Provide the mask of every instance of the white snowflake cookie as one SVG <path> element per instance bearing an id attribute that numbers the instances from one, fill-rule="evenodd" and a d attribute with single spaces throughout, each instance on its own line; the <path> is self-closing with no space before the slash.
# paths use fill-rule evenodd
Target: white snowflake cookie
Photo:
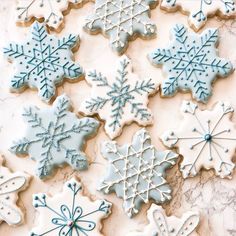
<path id="1" fill-rule="evenodd" d="M 164 73 L 168 78 L 163 81 L 161 88 L 162 96 L 166 97 L 175 95 L 176 91 L 191 91 L 194 99 L 201 102 L 207 102 L 212 93 L 212 82 L 216 80 L 217 77 L 225 77 L 233 71 L 233 67 L 230 62 L 222 58 L 218 57 L 216 46 L 218 41 L 218 30 L 213 28 L 205 30 L 200 34 L 192 33 L 188 33 L 187 29 L 184 25 L 176 24 L 171 31 L 172 39 L 168 48 L 158 48 L 148 56 L 150 60 L 154 65 L 163 65 L 163 69 Z"/>
<path id="2" fill-rule="evenodd" d="M 192 176 L 196 176 L 202 167 L 208 170 L 214 168 L 216 174 L 222 178 L 226 177 L 230 177 L 235 166 L 233 162 L 231 161 L 235 153 L 236 143 L 236 133 L 235 124 L 230 119 L 234 111 L 228 102 L 219 102 L 214 106 L 213 110 L 200 110 L 197 105 L 189 101 L 184 101 L 181 108 L 184 117 L 181 125 L 179 129 L 166 131 L 161 138 L 162 142 L 168 147 L 179 147 L 179 153 L 184 156 L 181 165 L 181 171 L 184 178 Z"/>
<path id="3" fill-rule="evenodd" d="M 3 220 L 4 221 L 8 224 L 14 226 L 23 223 L 24 219 L 23 213 L 17 205 L 18 195 L 18 193 L 24 190 L 28 187 L 30 179 L 29 175 L 26 174 L 21 172 L 17 172 L 11 173 L 8 168 L 4 167 L 3 164 L 4 160 L 0 155 L 0 224 Z"/>
<path id="4" fill-rule="evenodd" d="M 17 23 L 25 24 L 33 22 L 35 18 L 38 20 L 40 20 L 40 22 L 42 18 L 49 27 L 57 30 L 58 29 L 63 25 L 63 13 L 67 11 L 69 11 L 70 8 L 74 6 L 76 7 L 83 4 L 83 2 L 88 1 L 86 0 L 18 0 L 16 11 L 16 19 Z"/>
<path id="5" fill-rule="evenodd" d="M 23 118 L 27 124 L 27 128 L 25 137 L 14 143 L 10 150 L 17 155 L 25 155 L 29 154 L 31 158 L 37 162 L 37 167 L 36 174 L 41 178 L 49 177 L 53 173 L 53 169 L 57 166 L 61 166 L 66 163 L 76 170 L 83 170 L 88 168 L 88 162 L 85 154 L 82 150 L 86 139 L 90 137 L 96 133 L 99 124 L 94 118 L 83 118 L 79 119 L 74 113 L 70 112 L 71 108 L 71 103 L 69 98 L 65 95 L 60 95 L 55 101 L 52 107 L 46 109 L 40 110 L 36 107 L 32 106 L 24 109 Z"/>
<path id="6" fill-rule="evenodd" d="M 222 18 L 227 18 L 234 15 L 236 11 L 235 10 L 235 0 L 181 0 L 162 0 L 161 7 L 163 9 L 169 11 L 176 11 L 180 8 L 184 13 L 189 15 L 189 22 L 192 27 L 196 30 L 198 30 L 202 27 L 203 27 L 207 20 L 208 15 L 209 16 L 214 16 L 215 14 L 219 14 Z"/>
<path id="7" fill-rule="evenodd" d="M 59 38 L 48 34 L 46 27 L 42 24 L 36 22 L 32 25 L 29 39 L 24 44 L 10 43 L 8 47 L 4 48 L 4 53 L 9 60 L 14 62 L 15 74 L 10 82 L 10 89 L 14 92 L 22 92 L 26 87 L 37 88 L 39 96 L 43 101 L 49 102 L 52 98 L 56 96 L 56 90 L 55 85 L 61 84 L 66 77 L 70 81 L 76 81 L 83 75 L 83 71 L 81 67 L 72 60 L 72 49 L 79 43 L 79 36 L 71 34 L 65 37 Z"/>
<path id="8" fill-rule="evenodd" d="M 86 197 L 81 194 L 82 190 L 81 184 L 73 178 L 64 184 L 63 192 L 58 194 L 53 197 L 50 197 L 43 193 L 33 195 L 33 204 L 37 211 L 40 213 L 39 218 L 39 222 L 37 226 L 33 228 L 30 235 L 33 236 L 77 236 L 81 235 L 92 236 L 103 236 L 100 232 L 102 225 L 100 221 L 105 218 L 108 217 L 111 212 L 111 203 L 104 200 L 100 200 L 92 201 L 87 197 Z"/>
<path id="9" fill-rule="evenodd" d="M 195 231 L 199 223 L 199 214 L 196 212 L 187 212 L 180 218 L 179 218 L 175 216 L 166 216 L 165 212 L 163 208 L 154 204 L 153 203 L 148 211 L 147 215 L 149 223 L 144 229 L 142 232 L 133 232 L 128 234 L 127 236 L 194 236 L 198 235 Z"/>
<path id="10" fill-rule="evenodd" d="M 105 36 L 109 38 L 111 47 L 116 53 L 122 54 L 127 49 L 129 40 L 134 39 L 138 36 L 145 38 L 151 38 L 155 36 L 156 32 L 156 27 L 154 23 L 150 20 L 150 8 L 154 8 L 157 4 L 157 0 L 95 0 L 95 13 L 87 17 L 87 21 L 85 25 L 85 30 L 91 33 L 97 33 L 102 32 Z"/>
<path id="11" fill-rule="evenodd" d="M 172 167 L 176 163 L 178 156 L 176 153 L 167 150 L 158 152 L 155 147 L 151 143 L 151 137 L 145 129 L 140 129 L 134 136 L 131 144 L 120 146 L 118 146 L 116 142 L 112 141 L 103 143 L 101 151 L 103 156 L 109 161 L 107 175 L 104 179 L 98 189 L 106 194 L 113 192 L 115 192 L 117 196 L 124 200 L 123 207 L 127 215 L 130 217 L 138 213 L 143 203 L 148 203 L 151 198 L 158 204 L 171 200 L 171 191 L 170 187 L 165 179 L 166 173 L 165 175 L 166 170 Z"/>
<path id="12" fill-rule="evenodd" d="M 118 68 L 116 75 L 112 75 L 112 77 L 108 78 L 95 70 L 88 73 L 85 80 L 92 86 L 91 96 L 82 103 L 79 109 L 80 112 L 89 115 L 98 114 L 101 119 L 105 121 L 105 130 L 109 137 L 113 139 L 114 138 L 121 134 L 123 126 L 134 121 L 141 125 L 145 126 L 152 123 L 153 119 L 151 111 L 147 108 L 148 102 L 148 96 L 156 92 L 158 88 L 158 84 L 151 79 L 140 79 L 135 75 L 132 72 L 130 61 L 126 56 L 122 56 L 119 60 Z"/>

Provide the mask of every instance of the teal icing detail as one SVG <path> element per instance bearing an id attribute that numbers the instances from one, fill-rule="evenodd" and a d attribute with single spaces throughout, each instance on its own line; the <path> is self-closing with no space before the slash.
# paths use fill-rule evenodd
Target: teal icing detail
<path id="1" fill-rule="evenodd" d="M 90 72 L 86 78 L 88 82 L 93 88 L 91 96 L 83 102 L 80 111 L 88 115 L 99 114 L 102 120 L 106 120 L 105 129 L 110 138 L 114 138 L 120 134 L 123 126 L 128 123 L 135 121 L 143 125 L 151 124 L 152 118 L 151 111 L 147 107 L 148 96 L 156 91 L 158 86 L 152 79 L 135 79 L 131 72 L 130 60 L 125 56 L 120 58 L 116 77 L 109 80 L 100 73 L 95 70 Z"/>
<path id="2" fill-rule="evenodd" d="M 55 95 L 55 85 L 61 83 L 65 77 L 66 78 L 73 80 L 77 79 L 83 75 L 83 71 L 81 67 L 73 62 L 71 49 L 76 46 L 79 40 L 79 37 L 71 34 L 65 37 L 59 38 L 48 34 L 45 25 L 35 22 L 31 28 L 31 34 L 29 40 L 24 44 L 10 43 L 8 47 L 4 48 L 4 53 L 10 61 L 14 61 L 16 69 L 16 73 L 11 80 L 10 85 L 12 91 L 20 92 L 27 87 L 33 88 L 37 88 L 40 98 L 48 103 Z"/>
<path id="3" fill-rule="evenodd" d="M 37 175 L 41 178 L 49 177 L 54 167 L 63 165 L 65 163 L 71 165 L 73 169 L 78 170 L 86 169 L 88 165 L 86 157 L 82 150 L 85 139 L 95 133 L 99 125 L 99 124 L 94 118 L 86 118 L 78 119 L 75 114 L 69 111 L 71 107 L 71 103 L 69 99 L 66 95 L 60 95 L 55 101 L 52 108 L 49 108 L 44 110 L 40 110 L 36 107 L 29 107 L 24 110 L 23 117 L 28 126 L 25 137 L 14 143 L 10 150 L 14 153 L 20 155 L 25 155 L 29 154 L 32 158 L 32 159 L 37 161 Z"/>
<path id="4" fill-rule="evenodd" d="M 156 49 L 153 53 L 149 54 L 150 61 L 157 65 L 163 65 L 163 70 L 168 77 L 162 84 L 162 96 L 173 96 L 178 90 L 187 91 L 191 91 L 194 98 L 198 101 L 206 103 L 211 95 L 212 86 L 211 86 L 212 82 L 219 76 L 225 77 L 230 74 L 233 70 L 232 64 L 228 61 L 217 56 L 217 51 L 215 47 L 218 40 L 218 29 L 207 29 L 202 34 L 188 33 L 186 27 L 177 24 L 172 31 L 173 39 L 171 42 L 169 47 L 165 49 Z"/>
<path id="5" fill-rule="evenodd" d="M 101 219 L 102 217 L 101 215 L 107 216 L 110 212 L 111 204 L 103 199 L 100 203 L 93 207 L 91 202 L 91 212 L 88 208 L 88 205 L 83 205 L 83 200 L 80 200 L 80 197 L 78 193 L 82 191 L 82 188 L 80 184 L 72 179 L 66 183 L 64 187 L 67 188 L 67 193 L 64 197 L 65 203 L 60 205 L 60 199 L 56 207 L 51 205 L 48 201 L 48 196 L 44 194 L 35 194 L 33 197 L 33 204 L 36 209 L 45 208 L 44 213 L 48 210 L 49 222 L 50 226 L 43 229 L 35 229 L 36 232 L 40 231 L 40 233 L 35 233 L 33 229 L 29 236 L 41 236 L 45 235 L 62 236 L 80 236 L 85 235 L 83 236 L 93 235 L 93 232 L 97 226 L 96 218 L 92 219 L 96 215 L 100 215 Z M 46 218 L 46 215 L 42 216 Z"/>
<path id="6" fill-rule="evenodd" d="M 176 163 L 178 155 L 175 153 L 167 150 L 165 151 L 158 152 L 152 144 L 150 136 L 145 129 L 140 129 L 134 136 L 131 144 L 120 146 L 118 146 L 116 142 L 107 142 L 103 143 L 101 151 L 103 156 L 108 159 L 109 163 L 107 175 L 102 182 L 99 188 L 99 190 L 107 194 L 114 191 L 118 196 L 124 200 L 123 207 L 128 216 L 131 217 L 139 212 L 142 204 L 147 202 L 152 198 L 158 205 L 171 199 L 171 191 L 170 187 L 165 179 L 165 174 L 166 170 L 172 167 Z"/>
<path id="7" fill-rule="evenodd" d="M 235 6 L 235 1 L 233 0 L 198 0 L 194 1 L 176 0 L 163 0 L 161 4 L 161 7 L 167 10 L 171 11 L 176 10 L 180 8 L 185 12 L 189 12 L 189 20 L 190 24 L 195 28 L 193 29 L 199 30 L 206 23 L 208 15 L 212 15 L 218 12 L 220 12 L 222 17 L 222 15 L 228 17 L 234 14 L 236 9 Z"/>
<path id="8" fill-rule="evenodd" d="M 138 35 L 144 37 L 149 38 L 155 36 L 156 32 L 156 27 L 154 23 L 150 20 L 150 8 L 154 8 L 157 4 L 158 0 L 125 0 L 96 0 L 94 13 L 88 16 L 86 20 L 85 29 L 86 30 L 92 33 L 96 33 L 101 32 L 110 39 L 110 45 L 115 52 L 121 54 L 125 51 L 128 46 L 128 41 L 132 39 Z"/>

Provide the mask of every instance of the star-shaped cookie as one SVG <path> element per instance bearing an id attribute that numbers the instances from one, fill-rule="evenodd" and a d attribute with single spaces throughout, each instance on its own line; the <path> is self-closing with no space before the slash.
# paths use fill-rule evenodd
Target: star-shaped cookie
<path id="1" fill-rule="evenodd" d="M 145 126 L 152 123 L 152 112 L 147 108 L 148 102 L 148 96 L 156 92 L 157 90 L 158 84 L 151 79 L 140 79 L 135 75 L 132 72 L 130 61 L 126 56 L 122 56 L 119 60 L 116 75 L 112 75 L 112 77 L 107 78 L 106 76 L 95 70 L 89 72 L 86 77 L 86 81 L 92 86 L 91 96 L 81 103 L 79 111 L 88 115 L 98 114 L 101 119 L 105 121 L 105 130 L 109 137 L 113 139 L 114 138 L 121 134 L 123 126 L 134 121 L 141 125 Z"/>
<path id="2" fill-rule="evenodd" d="M 50 197 L 43 193 L 35 194 L 33 197 L 33 204 L 37 211 L 40 213 L 39 218 L 39 224 L 34 228 L 32 230 L 30 236 L 62 236 L 66 235 L 71 236 L 78 236 L 82 235 L 91 236 L 103 236 L 100 232 L 102 225 L 100 221 L 105 218 L 108 217 L 111 212 L 111 203 L 104 200 L 100 200 L 92 201 L 88 198 L 82 195 L 82 188 L 80 183 L 73 177 L 71 180 L 65 183 L 63 190 L 60 194 L 55 195 L 54 197 Z"/>
<path id="3" fill-rule="evenodd" d="M 162 142 L 168 147 L 179 147 L 179 153 L 183 156 L 183 160 L 180 166 L 184 178 L 192 176 L 196 176 L 202 167 L 208 170 L 214 168 L 216 174 L 222 178 L 226 177 L 230 177 L 235 166 L 232 160 L 235 153 L 236 145 L 236 133 L 235 124 L 230 119 L 234 111 L 228 102 L 218 102 L 212 110 L 200 110 L 197 105 L 189 101 L 184 101 L 181 108 L 184 117 L 182 123 L 178 129 L 166 131 L 161 138 Z"/>
<path id="4" fill-rule="evenodd" d="M 197 235 L 192 233 L 196 233 L 195 229 L 196 229 L 199 223 L 199 214 L 196 212 L 191 212 L 191 211 L 184 213 L 184 215 L 180 218 L 179 218 L 175 216 L 166 216 L 166 214 L 162 207 L 152 204 L 149 210 L 148 211 L 147 216 L 149 223 L 144 229 L 142 232 L 133 232 L 128 234 L 127 236 L 186 236 Z"/>
<path id="5" fill-rule="evenodd" d="M 70 81 L 77 81 L 83 74 L 82 68 L 72 60 L 72 48 L 78 45 L 79 37 L 71 34 L 67 36 L 59 38 L 55 36 L 48 34 L 45 25 L 35 22 L 31 27 L 31 31 L 29 39 L 24 44 L 12 43 L 8 46 L 4 48 L 4 53 L 9 60 L 14 62 L 15 74 L 10 81 L 10 89 L 14 92 L 22 92 L 26 87 L 37 88 L 39 96 L 43 101 L 49 102 L 52 98 L 56 96 L 56 90 L 55 86 L 63 82 L 66 77 Z"/>
<path id="6" fill-rule="evenodd" d="M 88 168 L 88 162 L 85 154 L 82 150 L 86 139 L 95 134 L 99 124 L 94 118 L 77 118 L 75 114 L 70 111 L 71 107 L 71 103 L 69 99 L 66 95 L 60 95 L 55 101 L 52 107 L 41 110 L 33 106 L 24 109 L 23 117 L 28 126 L 27 128 L 26 135 L 21 140 L 14 142 L 14 143 L 10 150 L 14 153 L 20 155 L 25 155 L 29 154 L 31 158 L 37 162 L 37 167 L 36 174 L 41 178 L 50 177 L 55 167 L 68 163 L 74 170 L 82 170 Z"/>
<path id="7" fill-rule="evenodd" d="M 107 173 L 107 175 L 100 185 L 99 190 L 107 194 L 113 192 L 115 192 L 117 196 L 124 200 L 123 207 L 128 216 L 131 217 L 138 213 L 143 203 L 147 203 L 151 199 L 160 204 L 165 202 L 171 199 L 171 191 L 170 187 L 165 179 L 166 174 L 166 170 L 172 167 L 176 163 L 178 155 L 176 153 L 169 151 L 157 151 L 155 147 L 151 143 L 151 137 L 145 129 L 140 129 L 134 136 L 131 144 L 120 146 L 118 146 L 116 142 L 104 142 L 101 150 L 102 154 L 109 162 Z"/>
<path id="8" fill-rule="evenodd" d="M 19 207 L 16 205 L 18 198 L 18 193 L 24 190 L 28 187 L 30 178 L 27 174 L 21 172 L 17 172 L 11 173 L 8 168 L 4 167 L 3 164 L 4 160 L 0 155 L 0 223 L 4 220 L 7 224 L 15 226 L 20 224 L 23 223 L 23 218 L 24 220 L 23 214 Z"/>
<path id="9" fill-rule="evenodd" d="M 192 0 L 194 1 L 186 0 L 162 0 L 161 4 L 161 8 L 168 11 L 177 11 L 179 8 L 184 14 L 188 14 L 189 18 L 189 22 L 192 27 L 196 30 L 198 30 L 202 27 L 204 26 L 207 21 L 207 17 L 210 16 L 219 15 L 224 18 L 229 18 L 229 17 L 234 15 L 236 11 L 235 0 Z"/>
<path id="10" fill-rule="evenodd" d="M 154 8 L 157 4 L 157 0 L 95 0 L 95 9 L 94 14 L 87 17 L 87 21 L 85 25 L 85 30 L 91 33 L 97 33 L 101 32 L 110 39 L 110 44 L 113 50 L 121 55 L 125 51 L 128 46 L 128 41 L 138 36 L 145 38 L 151 38 L 155 36 L 156 31 L 156 27 L 154 23 L 150 20 L 150 8 Z"/>
<path id="11" fill-rule="evenodd" d="M 161 88 L 162 95 L 165 97 L 172 96 L 178 91 L 191 91 L 194 99 L 203 102 L 207 102 L 212 93 L 212 83 L 219 77 L 226 77 L 233 71 L 233 67 L 230 62 L 218 56 L 216 46 L 219 37 L 217 28 L 208 29 L 199 34 L 188 32 L 186 26 L 176 24 L 171 32 L 173 38 L 167 48 L 158 48 L 148 56 L 150 60 L 154 65 L 163 65 L 164 75 L 168 77 L 163 82 Z"/>

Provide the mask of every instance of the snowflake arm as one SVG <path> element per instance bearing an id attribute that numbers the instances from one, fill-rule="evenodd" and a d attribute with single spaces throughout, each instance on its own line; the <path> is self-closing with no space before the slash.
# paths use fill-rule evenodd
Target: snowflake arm
<path id="1" fill-rule="evenodd" d="M 201 34 L 188 33 L 186 27 L 177 24 L 172 31 L 172 40 L 168 48 L 164 49 L 156 49 L 154 52 L 149 54 L 150 61 L 155 65 L 163 65 L 164 74 L 167 75 L 167 79 L 162 82 L 162 96 L 173 96 L 178 90 L 183 91 L 191 91 L 194 98 L 198 101 L 207 102 L 212 93 L 211 83 L 218 77 L 225 77 L 233 71 L 233 67 L 231 63 L 223 58 L 219 58 L 215 47 L 218 41 L 218 29 L 210 29 L 206 30 Z"/>
<path id="2" fill-rule="evenodd" d="M 128 1 L 118 0 L 113 1 L 111 0 L 96 0 L 95 5 L 95 10 L 94 14 L 87 17 L 87 21 L 84 27 L 86 31 L 93 33 L 97 33 L 101 32 L 110 39 L 110 44 L 113 50 L 121 54 L 125 51 L 128 46 L 128 41 L 138 35 L 147 38 L 153 37 L 156 32 L 156 27 L 149 17 L 150 13 L 150 8 L 154 8 L 157 4 L 157 0 L 143 0 L 139 1 L 135 0 L 126 0 Z"/>
<path id="3" fill-rule="evenodd" d="M 227 18 L 231 16 L 235 13 L 235 1 L 233 0 L 208 0 L 210 1 L 202 0 L 193 1 L 177 0 L 162 0 L 161 7 L 163 9 L 169 11 L 175 11 L 179 9 L 181 9 L 189 15 L 189 22 L 192 27 L 197 31 L 204 26 L 207 20 L 207 17 L 210 16 L 220 13 L 221 18 L 222 17 Z"/>
<path id="4" fill-rule="evenodd" d="M 187 212 L 180 218 L 179 218 L 175 216 L 167 216 L 163 208 L 154 204 L 152 204 L 147 213 L 147 216 L 149 223 L 144 229 L 142 232 L 138 232 L 138 231 L 130 233 L 126 236 L 148 236 L 152 235 L 165 236 L 190 236 L 195 231 L 199 223 L 199 213 L 195 212 Z"/>
<path id="5" fill-rule="evenodd" d="M 62 193 L 58 194 L 57 196 L 51 197 L 43 193 L 33 195 L 33 204 L 34 206 L 40 214 L 39 217 L 39 225 L 34 228 L 31 232 L 31 236 L 39 236 L 48 235 L 46 236 L 65 235 L 75 236 L 79 235 L 96 236 L 101 236 L 103 235 L 99 232 L 102 227 L 100 221 L 105 218 L 108 217 L 111 212 L 111 203 L 104 200 L 99 200 L 92 202 L 89 198 L 82 196 L 82 188 L 80 183 L 73 178 L 71 180 L 65 183 Z M 47 215 L 45 220 L 45 214 Z"/>
<path id="6" fill-rule="evenodd" d="M 146 125 L 152 123 L 152 116 L 151 111 L 147 108 L 148 100 L 148 96 L 156 91 L 158 86 L 152 79 L 144 80 L 138 79 L 132 72 L 130 61 L 126 56 L 122 56 L 120 59 L 116 77 L 114 77 L 108 80 L 105 76 L 93 70 L 87 74 L 86 79 L 87 81 L 92 87 L 91 97 L 83 101 L 79 110 L 80 111 L 88 115 L 99 114 L 100 118 L 105 121 L 105 130 L 110 138 L 115 138 L 120 134 L 124 125 L 135 121 L 142 125 Z"/>
<path id="7" fill-rule="evenodd" d="M 181 127 L 177 130 L 171 130 L 167 131 L 162 135 L 161 139 L 164 144 L 169 147 L 179 147 L 180 154 L 183 155 L 183 160 L 181 164 L 181 171 L 184 178 L 196 176 L 202 167 L 206 169 L 210 169 L 214 168 L 216 175 L 220 176 L 221 178 L 230 177 L 231 174 L 235 166 L 231 160 L 235 152 L 236 131 L 233 124 L 230 120 L 234 109 L 226 102 L 218 102 L 212 111 L 201 111 L 194 103 L 185 101 L 183 104 L 181 109 L 184 115 L 184 119 Z"/>
<path id="8" fill-rule="evenodd" d="M 35 19 L 39 20 L 43 19 L 47 25 L 51 28 L 58 30 L 63 24 L 63 15 L 62 13 L 69 9 L 72 6 L 79 6 L 84 1 L 82 0 L 62 0 L 58 1 L 44 0 L 32 0 L 28 1 L 24 0 L 19 0 L 17 5 L 16 12 L 17 17 L 16 21 L 21 24 L 30 23 Z"/>
<path id="9" fill-rule="evenodd" d="M 24 216 L 21 210 L 17 205 L 18 195 L 18 193 L 24 190 L 28 187 L 30 180 L 30 176 L 24 173 L 18 172 L 11 173 L 9 169 L 3 166 L 4 162 L 4 158 L 0 157 L 0 209 L 1 207 L 0 216 L 0 223 L 4 221 L 9 225 L 15 226 L 20 224 L 23 223 Z"/>
<path id="10" fill-rule="evenodd" d="M 71 111 L 71 103 L 69 99 L 66 95 L 61 95 L 55 101 L 51 109 L 42 110 L 42 111 L 35 107 L 30 107 L 24 110 L 23 116 L 25 121 L 28 125 L 28 128 L 25 137 L 14 143 L 10 150 L 17 155 L 25 155 L 29 154 L 31 158 L 37 161 L 37 175 L 41 178 L 49 177 L 53 172 L 56 166 L 61 166 L 66 163 L 76 170 L 83 170 L 88 168 L 88 162 L 85 154 L 82 150 L 86 139 L 92 136 L 97 130 L 99 124 L 94 118 L 85 118 L 79 119 Z"/>
<path id="11" fill-rule="evenodd" d="M 83 74 L 82 68 L 77 64 L 72 61 L 72 55 L 71 50 L 79 41 L 79 37 L 71 34 L 60 39 L 48 34 L 45 25 L 36 22 L 32 26 L 29 40 L 23 45 L 14 43 L 10 43 L 8 47 L 4 48 L 4 53 L 9 60 L 14 62 L 16 72 L 10 83 L 10 89 L 14 92 L 21 92 L 25 87 L 38 88 L 40 98 L 48 103 L 55 95 L 55 86 L 62 82 L 64 78 L 67 78 L 73 80 L 80 78 Z"/>
<path id="12" fill-rule="evenodd" d="M 162 203 L 171 199 L 171 191 L 165 179 L 165 171 L 176 163 L 178 155 L 175 153 L 170 151 L 158 152 L 151 144 L 151 140 L 149 135 L 145 129 L 142 129 L 135 134 L 131 145 L 118 146 L 115 142 L 105 142 L 102 147 L 102 155 L 109 161 L 108 174 L 101 183 L 99 190 L 107 194 L 114 191 L 118 196 L 124 200 L 123 207 L 128 216 L 131 217 L 139 212 L 142 204 L 148 202 L 151 198 L 157 203 Z"/>

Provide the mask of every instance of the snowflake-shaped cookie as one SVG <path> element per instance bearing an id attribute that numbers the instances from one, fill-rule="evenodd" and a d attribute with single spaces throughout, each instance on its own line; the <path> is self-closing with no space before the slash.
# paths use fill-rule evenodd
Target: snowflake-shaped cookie
<path id="1" fill-rule="evenodd" d="M 162 84 L 162 96 L 173 96 L 178 90 L 187 91 L 191 91 L 193 96 L 197 101 L 206 102 L 211 95 L 212 83 L 218 76 L 226 77 L 228 75 L 234 70 L 230 62 L 224 59 L 218 57 L 216 46 L 218 39 L 218 29 L 206 29 L 202 34 L 190 33 L 187 32 L 187 28 L 182 25 L 176 24 L 171 33 L 173 37 L 169 47 L 165 49 L 161 49 L 159 48 L 149 55 L 149 58 L 152 63 L 156 65 L 163 65 L 163 71 L 168 77 Z"/>
<path id="2" fill-rule="evenodd" d="M 88 198 L 81 194 L 82 189 L 81 184 L 73 178 L 64 184 L 63 192 L 53 197 L 50 197 L 43 193 L 39 194 L 35 194 L 33 197 L 33 204 L 34 206 L 40 214 L 39 219 L 39 223 L 31 232 L 30 236 L 44 236 L 42 235 L 51 236 L 62 236 L 66 235 L 71 236 L 100 236 L 104 235 L 99 232 L 101 230 L 102 226 L 100 222 L 102 219 L 108 217 L 111 211 L 111 203 L 104 200 L 97 200 L 93 202 Z"/>
<path id="3" fill-rule="evenodd" d="M 130 64 L 130 60 L 125 56 L 120 58 L 116 76 L 108 79 L 100 73 L 95 70 L 88 73 L 86 77 L 86 80 L 92 87 L 91 97 L 86 100 L 81 104 L 80 111 L 88 115 L 99 114 L 101 119 L 105 120 L 105 131 L 112 139 L 118 136 L 122 131 L 122 127 L 126 124 L 128 124 L 134 121 L 141 125 L 147 125 L 152 123 L 152 112 L 147 108 L 148 100 L 148 96 L 154 93 L 157 89 L 158 85 L 151 79 L 142 80 L 132 73 L 132 69 Z"/>
<path id="4" fill-rule="evenodd" d="M 157 4 L 157 0 L 96 0 L 95 5 L 95 13 L 89 16 L 85 25 L 85 30 L 92 33 L 97 33 L 101 32 L 110 39 L 110 44 L 113 50 L 120 54 L 124 52 L 128 46 L 128 40 L 133 39 L 138 35 L 144 38 L 149 38 L 155 36 L 156 31 L 156 27 L 154 23 L 150 20 L 150 8 L 154 8 Z"/>
<path id="5" fill-rule="evenodd" d="M 51 27 L 55 29 L 58 29 L 63 23 L 63 15 L 62 13 L 68 10 L 72 5 L 74 6 L 78 6 L 78 5 L 83 3 L 83 0 L 18 0 L 17 9 L 16 7 L 17 15 L 17 23 L 27 23 L 32 22 L 35 18 L 39 20 L 43 19 L 49 27 Z"/>
<path id="6" fill-rule="evenodd" d="M 0 223 L 3 221 L 10 225 L 18 225 L 22 223 L 23 221 L 23 214 L 19 207 L 16 205 L 18 198 L 18 193 L 24 190 L 28 187 L 30 178 L 27 174 L 21 172 L 17 172 L 11 173 L 8 168 L 4 167 L 3 164 L 4 161 L 2 157 L 0 157 Z"/>
<path id="7" fill-rule="evenodd" d="M 201 168 L 209 169 L 214 168 L 216 174 L 222 178 L 230 176 L 235 166 L 231 160 L 234 156 L 236 145 L 236 130 L 233 123 L 230 119 L 234 110 L 228 102 L 218 102 L 215 106 L 213 110 L 200 110 L 196 104 L 188 101 L 184 101 L 180 110 L 183 112 L 184 118 L 181 126 L 175 131 L 167 131 L 162 135 L 161 139 L 166 146 L 171 147 L 177 146 L 181 155 L 183 155 L 183 160 L 181 164 L 181 170 L 184 178 L 197 175 Z"/>
<path id="8" fill-rule="evenodd" d="M 191 0 L 193 1 L 185 0 L 162 0 L 161 7 L 161 8 L 166 10 L 169 11 L 175 11 L 179 9 L 181 9 L 185 14 L 186 12 L 189 16 L 189 22 L 192 27 L 196 30 L 198 30 L 202 27 L 203 27 L 207 20 L 207 17 L 210 16 L 220 13 L 221 18 L 222 17 L 226 17 L 227 18 L 234 15 L 235 13 L 235 0 Z"/>
<path id="9" fill-rule="evenodd" d="M 116 192 L 117 196 L 124 199 L 123 207 L 128 216 L 131 217 L 139 212 L 142 203 L 147 203 L 151 198 L 157 203 L 163 203 L 171 199 L 171 190 L 165 179 L 165 171 L 176 163 L 178 155 L 176 153 L 169 151 L 158 152 L 152 144 L 150 136 L 145 129 L 140 129 L 134 136 L 131 144 L 119 146 L 114 142 L 105 142 L 102 146 L 102 154 L 109 162 L 108 172 L 106 177 L 102 182 L 99 188 L 99 190 L 107 194 L 111 192 Z"/>
<path id="10" fill-rule="evenodd" d="M 38 88 L 40 98 L 48 103 L 51 98 L 55 96 L 55 85 L 62 83 L 64 78 L 67 78 L 72 81 L 79 79 L 83 74 L 82 68 L 77 64 L 72 61 L 72 54 L 71 49 L 78 44 L 79 37 L 71 34 L 60 39 L 47 33 L 46 27 L 42 24 L 36 22 L 32 25 L 30 39 L 23 45 L 14 43 L 10 43 L 8 47 L 4 49 L 4 53 L 10 60 L 14 62 L 16 72 L 15 76 L 11 79 L 10 86 L 11 90 L 15 92 L 20 92 L 27 87 L 34 88 Z"/>
<path id="11" fill-rule="evenodd" d="M 195 212 L 187 212 L 180 218 L 173 216 L 166 216 L 165 212 L 162 207 L 152 204 L 147 214 L 149 224 L 145 227 L 143 232 L 134 232 L 127 235 L 130 236 L 183 236 L 192 236 L 195 231 L 195 230 L 199 223 L 199 214 Z"/>
<path id="12" fill-rule="evenodd" d="M 86 118 L 78 119 L 75 114 L 69 111 L 71 108 L 71 104 L 69 98 L 65 95 L 60 95 L 55 101 L 52 108 L 40 110 L 36 107 L 29 107 L 24 110 L 23 116 L 28 126 L 25 137 L 18 141 L 11 147 L 11 151 L 19 155 L 30 155 L 32 159 L 37 161 L 37 175 L 41 178 L 50 177 L 55 166 L 61 166 L 66 163 L 72 166 L 73 169 L 78 170 L 86 169 L 88 165 L 85 154 L 82 150 L 86 138 L 88 138 L 96 132 L 99 124 L 94 118 Z"/>

